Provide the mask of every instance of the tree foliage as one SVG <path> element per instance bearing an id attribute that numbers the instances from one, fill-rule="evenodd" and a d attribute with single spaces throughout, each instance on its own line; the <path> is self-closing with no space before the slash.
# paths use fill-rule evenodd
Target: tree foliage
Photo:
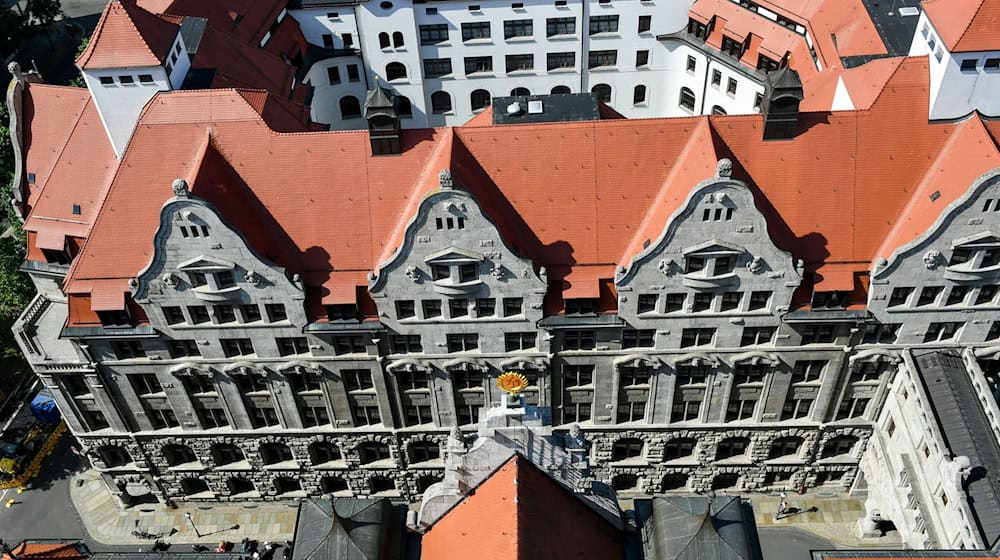
<path id="1" fill-rule="evenodd" d="M 34 23 L 41 26 L 47 26 L 54 22 L 63 14 L 59 0 L 27 0 L 25 12 Z"/>
<path id="2" fill-rule="evenodd" d="M 67 84 L 72 87 L 78 87 L 83 88 L 87 87 L 86 83 L 81 72 Z M 81 56 L 83 52 L 88 46 L 90 41 L 90 37 L 84 37 L 77 49 L 75 57 L 77 59 Z"/>
<path id="3" fill-rule="evenodd" d="M 5 210 L 3 215 L 5 224 L 3 234 L 0 234 L 0 323 L 12 322 L 30 301 L 34 293 L 34 286 L 19 269 L 25 257 L 25 234 L 10 202 L 13 197 L 12 186 L 14 166 L 14 154 L 9 132 L 9 118 L 6 103 L 0 103 L 0 180 L 3 184 L 0 188 L 0 202 Z"/>

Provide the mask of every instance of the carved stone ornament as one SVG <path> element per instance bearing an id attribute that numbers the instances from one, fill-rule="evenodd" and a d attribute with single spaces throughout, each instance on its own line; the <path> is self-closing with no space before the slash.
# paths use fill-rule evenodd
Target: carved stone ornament
<path id="1" fill-rule="evenodd" d="M 413 266 L 409 266 L 405 269 L 404 273 L 412 282 L 416 283 L 420 281 L 421 277 L 421 272 L 417 267 Z"/>
<path id="2" fill-rule="evenodd" d="M 754 274 L 758 274 L 763 271 L 764 267 L 764 262 L 762 258 L 758 256 L 755 256 L 748 262 L 746 266 L 749 271 Z"/>
<path id="3" fill-rule="evenodd" d="M 505 276 L 505 271 L 502 265 L 495 264 L 490 268 L 490 273 L 495 279 L 500 280 Z"/>
<path id="4" fill-rule="evenodd" d="M 13 61 L 8 64 L 9 72 L 17 82 L 40 83 L 43 81 L 41 76 L 36 70 L 30 70 L 27 72 L 23 72 L 19 62 Z"/>
<path id="5" fill-rule="evenodd" d="M 940 263 L 942 256 L 940 252 L 936 250 L 928 250 L 923 256 L 923 261 L 925 265 L 928 270 L 935 270 Z"/>
<path id="6" fill-rule="evenodd" d="M 247 270 L 244 279 L 250 286 L 256 287 L 260 284 L 261 280 L 260 276 L 256 272 L 252 270 Z"/>
<path id="7" fill-rule="evenodd" d="M 465 441 L 464 437 L 460 428 L 455 426 L 451 428 L 448 438 L 448 443 L 450 447 L 465 447 Z"/>
<path id="8" fill-rule="evenodd" d="M 448 169 L 444 169 L 439 172 L 439 184 L 440 188 L 445 189 L 449 189 L 453 187 L 453 180 L 451 171 Z"/>
<path id="9" fill-rule="evenodd" d="M 876 270 L 881 269 L 887 266 L 888 264 L 888 260 L 883 257 L 879 257 L 876 261 L 875 266 Z"/>
<path id="10" fill-rule="evenodd" d="M 540 302 L 534 302 L 529 305 L 530 309 L 535 309 L 535 310 L 543 308 L 542 307 L 542 303 Z"/>
<path id="11" fill-rule="evenodd" d="M 716 174 L 718 178 L 727 178 L 731 177 L 732 173 L 733 164 L 730 159 L 723 158 L 717 161 L 717 172 Z"/>
<path id="12" fill-rule="evenodd" d="M 178 178 L 173 181 L 172 186 L 173 196 L 181 198 L 185 198 L 189 196 L 189 187 L 187 181 L 183 179 Z"/>
<path id="13" fill-rule="evenodd" d="M 659 271 L 666 276 L 672 276 L 674 272 L 673 267 L 673 261 L 670 259 L 663 259 L 659 261 L 658 266 Z"/>
<path id="14" fill-rule="evenodd" d="M 138 280 L 135 278 L 129 278 L 128 281 L 128 285 L 130 289 L 134 290 L 139 287 L 138 286 Z"/>

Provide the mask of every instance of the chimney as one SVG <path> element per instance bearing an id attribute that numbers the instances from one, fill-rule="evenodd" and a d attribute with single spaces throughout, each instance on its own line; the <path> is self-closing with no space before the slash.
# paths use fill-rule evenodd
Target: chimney
<path id="1" fill-rule="evenodd" d="M 769 74 L 765 87 L 764 97 L 761 108 L 764 124 L 763 140 L 772 140 L 791 139 L 795 136 L 798 124 L 799 106 L 804 97 L 802 83 L 797 72 L 786 65 L 782 68 Z"/>
<path id="2" fill-rule="evenodd" d="M 367 92 L 365 103 L 365 118 L 368 124 L 370 142 L 373 156 L 401 154 L 400 129 L 400 119 L 396 107 L 396 96 L 393 92 L 383 88 L 377 81 L 375 88 Z"/>

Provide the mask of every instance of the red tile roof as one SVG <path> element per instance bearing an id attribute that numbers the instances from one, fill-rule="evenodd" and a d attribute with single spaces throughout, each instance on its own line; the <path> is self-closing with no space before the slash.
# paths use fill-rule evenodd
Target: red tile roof
<path id="1" fill-rule="evenodd" d="M 804 260 L 809 271 L 833 265 L 841 279 L 866 274 L 874 261 L 932 224 L 909 206 L 928 175 L 941 177 L 942 193 L 964 191 L 979 174 L 996 165 L 996 145 L 976 116 L 961 124 L 927 122 L 928 62 L 923 56 L 898 62 L 868 111 L 801 114 L 799 135 L 788 141 L 763 141 L 760 115 L 598 121 L 403 131 L 403 154 L 391 157 L 372 157 L 366 131 L 278 134 L 271 129 L 259 95 L 223 90 L 160 94 L 143 114 L 88 241 L 67 279 L 67 293 L 89 293 L 95 280 L 110 280 L 122 286 L 149 262 L 160 206 L 170 195 L 173 178 L 188 177 L 194 195 L 212 202 L 257 250 L 293 273 L 302 273 L 313 295 L 330 301 L 349 296 L 352 287 L 335 285 L 343 280 L 364 287 L 364 276 L 392 256 L 420 200 L 437 188 L 438 171 L 451 168 L 457 187 L 468 190 L 498 225 L 506 241 L 547 270 L 555 285 L 579 266 L 610 271 L 627 263 L 647 239 L 655 240 L 676 208 L 698 182 L 713 176 L 715 158 L 727 157 L 734 161 L 734 177 L 747 181 L 779 247 Z M 925 214 L 932 219 L 944 203 Z M 942 172 L 932 172 L 939 158 Z"/>
<path id="2" fill-rule="evenodd" d="M 107 4 L 87 47 L 76 61 L 81 68 L 88 69 L 155 66 L 162 65 L 179 31 L 178 26 L 156 16 L 137 6 L 136 0 L 117 0 Z"/>
<path id="3" fill-rule="evenodd" d="M 925 0 L 922 5 L 935 29 L 940 35 L 943 42 L 950 52 L 1000 51 L 1000 0 Z"/>
<path id="4" fill-rule="evenodd" d="M 434 524 L 423 537 L 421 543 L 421 560 L 468 559 L 472 550 L 478 560 L 507 560 L 564 558 L 569 559 L 615 560 L 623 558 L 623 547 L 619 530 L 519 454 L 515 455 L 475 489 L 472 493 Z"/>
<path id="5" fill-rule="evenodd" d="M 4 560 L 11 560 L 15 556 L 19 559 L 48 560 L 63 559 L 82 559 L 88 556 L 78 548 L 78 543 L 36 543 L 25 541 L 15 547 L 12 551 L 13 556 L 5 553 L 0 557 Z"/>

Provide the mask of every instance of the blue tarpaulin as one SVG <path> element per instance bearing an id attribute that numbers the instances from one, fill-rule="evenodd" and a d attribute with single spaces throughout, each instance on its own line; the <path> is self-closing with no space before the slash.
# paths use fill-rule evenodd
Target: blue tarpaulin
<path id="1" fill-rule="evenodd" d="M 52 397 L 48 395 L 39 393 L 32 401 L 30 405 L 30 409 L 35 417 L 53 424 L 57 424 L 60 420 L 60 414 Z"/>

